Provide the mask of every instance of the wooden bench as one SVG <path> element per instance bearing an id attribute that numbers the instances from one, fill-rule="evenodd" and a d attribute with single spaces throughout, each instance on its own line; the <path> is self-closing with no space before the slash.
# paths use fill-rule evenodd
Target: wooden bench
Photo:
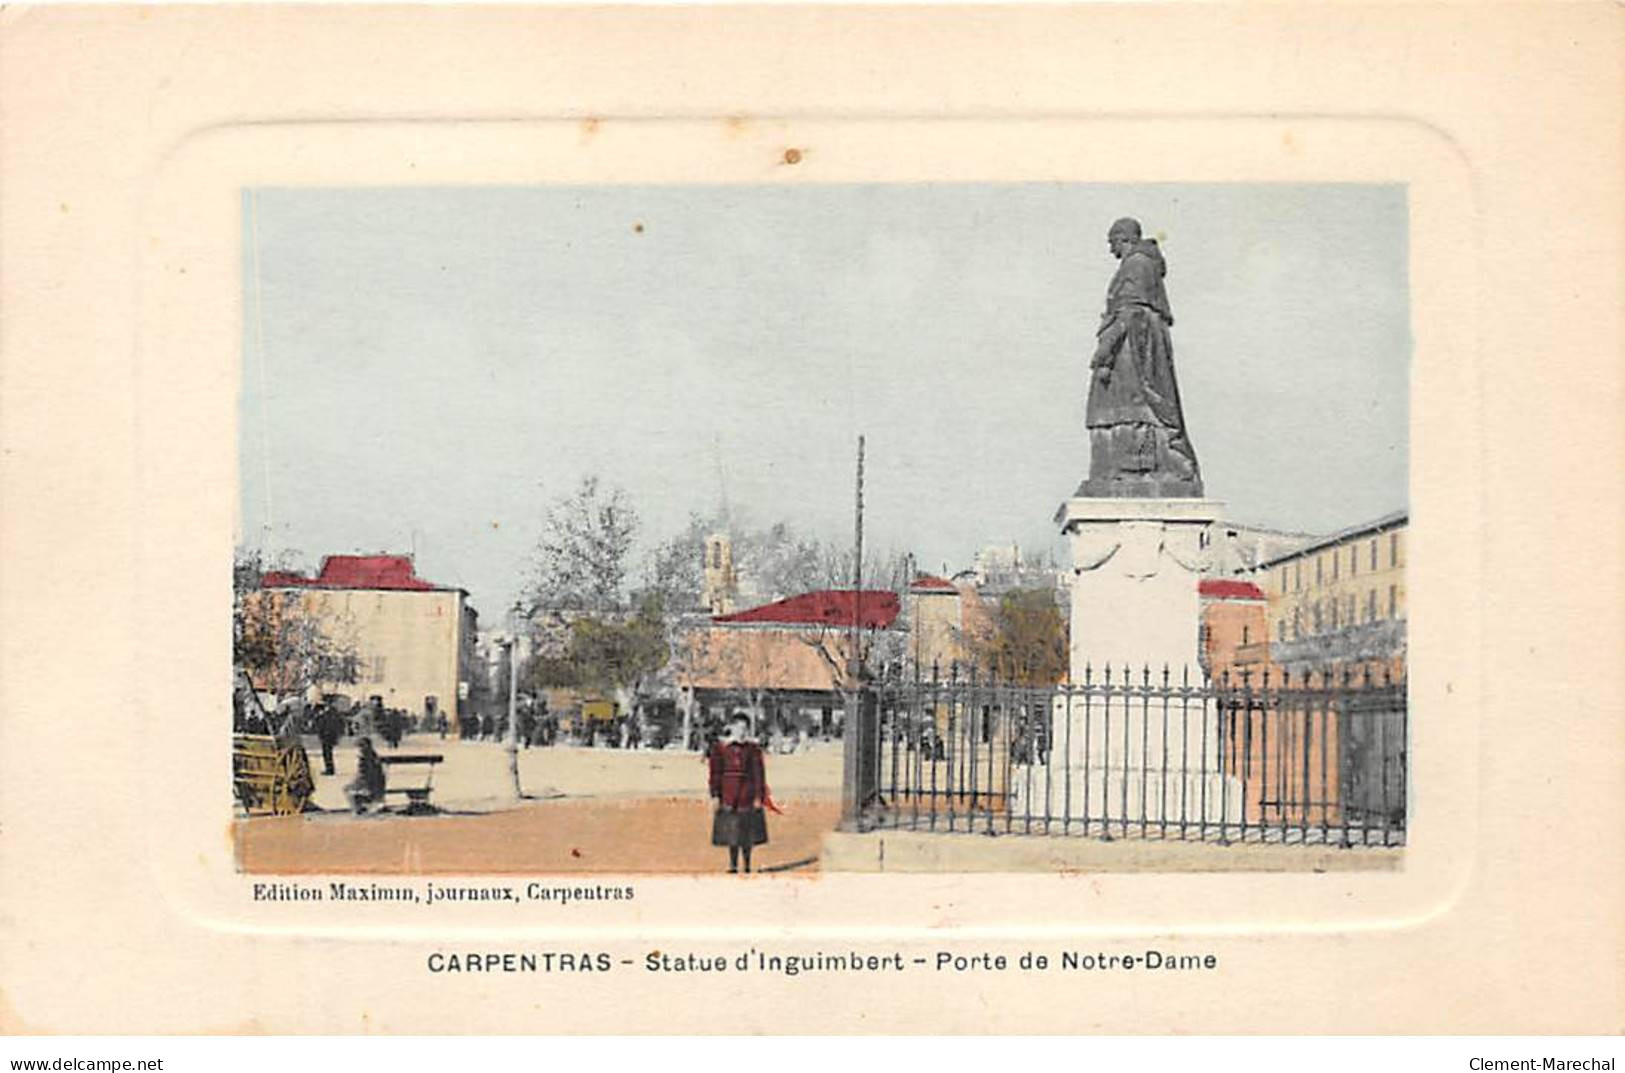
<path id="1" fill-rule="evenodd" d="M 403 794 L 409 799 L 403 814 L 414 815 L 429 814 L 436 811 L 430 803 L 432 791 L 432 779 L 434 767 L 443 761 L 443 754 L 408 754 L 402 755 L 379 756 L 380 762 L 387 768 L 393 766 L 426 766 L 423 784 L 409 787 L 386 787 L 385 794 Z"/>

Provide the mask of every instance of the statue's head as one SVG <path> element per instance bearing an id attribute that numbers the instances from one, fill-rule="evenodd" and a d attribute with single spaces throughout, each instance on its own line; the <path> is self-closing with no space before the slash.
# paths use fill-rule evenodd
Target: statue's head
<path id="1" fill-rule="evenodd" d="M 1127 217 L 1119 219 L 1112 224 L 1108 232 L 1108 245 L 1114 257 L 1120 259 L 1140 241 L 1142 236 L 1141 226 L 1137 220 Z"/>

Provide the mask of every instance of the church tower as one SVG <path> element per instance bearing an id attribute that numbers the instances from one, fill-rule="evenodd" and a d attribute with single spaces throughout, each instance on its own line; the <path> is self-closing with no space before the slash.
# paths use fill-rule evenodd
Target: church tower
<path id="1" fill-rule="evenodd" d="M 730 538 L 726 533 L 715 533 L 706 538 L 704 552 L 704 600 L 712 615 L 730 614 L 735 610 L 735 600 L 737 593 L 737 579 L 735 575 Z"/>

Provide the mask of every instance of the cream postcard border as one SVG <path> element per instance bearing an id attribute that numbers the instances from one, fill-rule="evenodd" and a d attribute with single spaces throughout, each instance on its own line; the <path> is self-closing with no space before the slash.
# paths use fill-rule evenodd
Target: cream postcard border
<path id="1" fill-rule="evenodd" d="M 1458 613 L 1481 589 L 1468 561 L 1439 548 L 1430 518 L 1473 519 L 1462 476 L 1476 473 L 1474 395 L 1458 388 L 1476 377 L 1466 303 L 1473 294 L 1443 252 L 1466 245 L 1473 198 L 1464 167 L 1438 136 L 1407 122 L 1221 120 L 772 120 L 720 116 L 708 121 L 663 120 L 243 126 L 212 130 L 183 144 L 158 174 L 143 261 L 143 293 L 154 316 L 143 328 L 140 413 L 154 412 L 180 395 L 193 400 L 188 423 L 141 423 L 144 503 L 191 478 L 224 490 L 234 487 L 233 454 L 199 446 L 235 443 L 237 384 L 241 332 L 241 191 L 246 186 L 471 184 L 1185 181 L 1387 182 L 1410 187 L 1416 332 L 1414 411 L 1431 417 L 1417 426 L 1408 573 L 1413 706 L 1412 787 L 1417 807 L 1402 871 L 1227 875 L 818 876 L 723 888 L 724 878 L 641 879 L 637 929 L 644 935 L 713 930 L 714 898 L 727 898 L 730 923 L 783 926 L 792 913 L 797 933 L 847 935 L 854 924 L 924 937 L 943 926 L 989 935 L 1122 933 L 1127 930 L 1365 928 L 1410 922 L 1445 909 L 1471 863 L 1476 789 L 1473 618 Z M 223 736 L 208 734 L 208 718 L 163 719 L 149 712 L 145 772 L 166 779 L 174 766 L 211 775 L 193 784 L 196 795 L 162 795 L 146 829 L 154 881 L 187 917 L 224 927 L 413 931 L 426 938 L 474 930 L 537 936 L 614 923 L 614 910 L 559 917 L 471 910 L 431 914 L 415 907 L 250 905 L 221 831 L 230 798 Z M 182 674 L 171 664 L 177 622 L 213 625 L 226 620 L 231 499 L 213 513 L 158 518 L 138 606 L 152 611 L 139 664 L 151 674 L 141 695 L 206 714 L 223 678 Z M 225 632 L 197 639 L 182 654 L 189 663 L 229 665 Z M 1057 355 L 1057 384 L 1075 380 L 1077 355 Z M 194 575 L 206 562 L 219 583 L 200 587 Z M 1083 235 L 1082 222 L 1061 220 L 1059 228 Z M 785 149 L 800 149 L 801 163 L 785 164 Z M 1259 903 L 1280 907 L 1260 921 Z"/>
<path id="2" fill-rule="evenodd" d="M 9 1031 L 1616 1031 L 1625 1010 L 1619 625 L 1619 472 L 1620 424 L 1619 307 L 1583 299 L 1621 284 L 1619 13 L 1592 8 L 1126 8 L 926 11 L 128 10 L 6 10 L 0 18 L 0 95 L 5 514 L 1 519 L 0 820 L 1 1026 Z M 713 877 L 637 878 L 638 901 L 508 924 L 475 914 L 266 913 L 250 908 L 230 858 L 228 777 L 217 715 L 225 693 L 239 327 L 240 188 L 294 183 L 1015 181 L 1383 181 L 1409 186 L 1413 326 L 1410 594 L 1415 814 L 1401 872 L 1327 875 L 789 876 L 724 888 Z M 666 949 L 901 950 L 1178 946 L 1217 953 L 1221 971 L 1186 977 L 728 978 L 708 987 L 670 976 L 432 978 L 422 964 L 435 948 L 603 949 L 638 958 L 657 943 Z M 106 728 L 49 718 L 71 685 L 74 703 L 106 714 Z"/>

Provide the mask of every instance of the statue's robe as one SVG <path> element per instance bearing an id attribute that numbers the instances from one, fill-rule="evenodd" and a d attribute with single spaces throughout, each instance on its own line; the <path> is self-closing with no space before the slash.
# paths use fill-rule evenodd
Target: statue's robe
<path id="1" fill-rule="evenodd" d="M 1202 486 L 1195 453 L 1188 440 L 1174 372 L 1170 327 L 1173 322 L 1163 282 L 1166 267 L 1155 241 L 1142 241 L 1124 255 L 1108 289 L 1106 309 L 1099 327 L 1085 418 L 1091 437 L 1091 470 L 1080 494 L 1094 496 L 1202 496 Z"/>

